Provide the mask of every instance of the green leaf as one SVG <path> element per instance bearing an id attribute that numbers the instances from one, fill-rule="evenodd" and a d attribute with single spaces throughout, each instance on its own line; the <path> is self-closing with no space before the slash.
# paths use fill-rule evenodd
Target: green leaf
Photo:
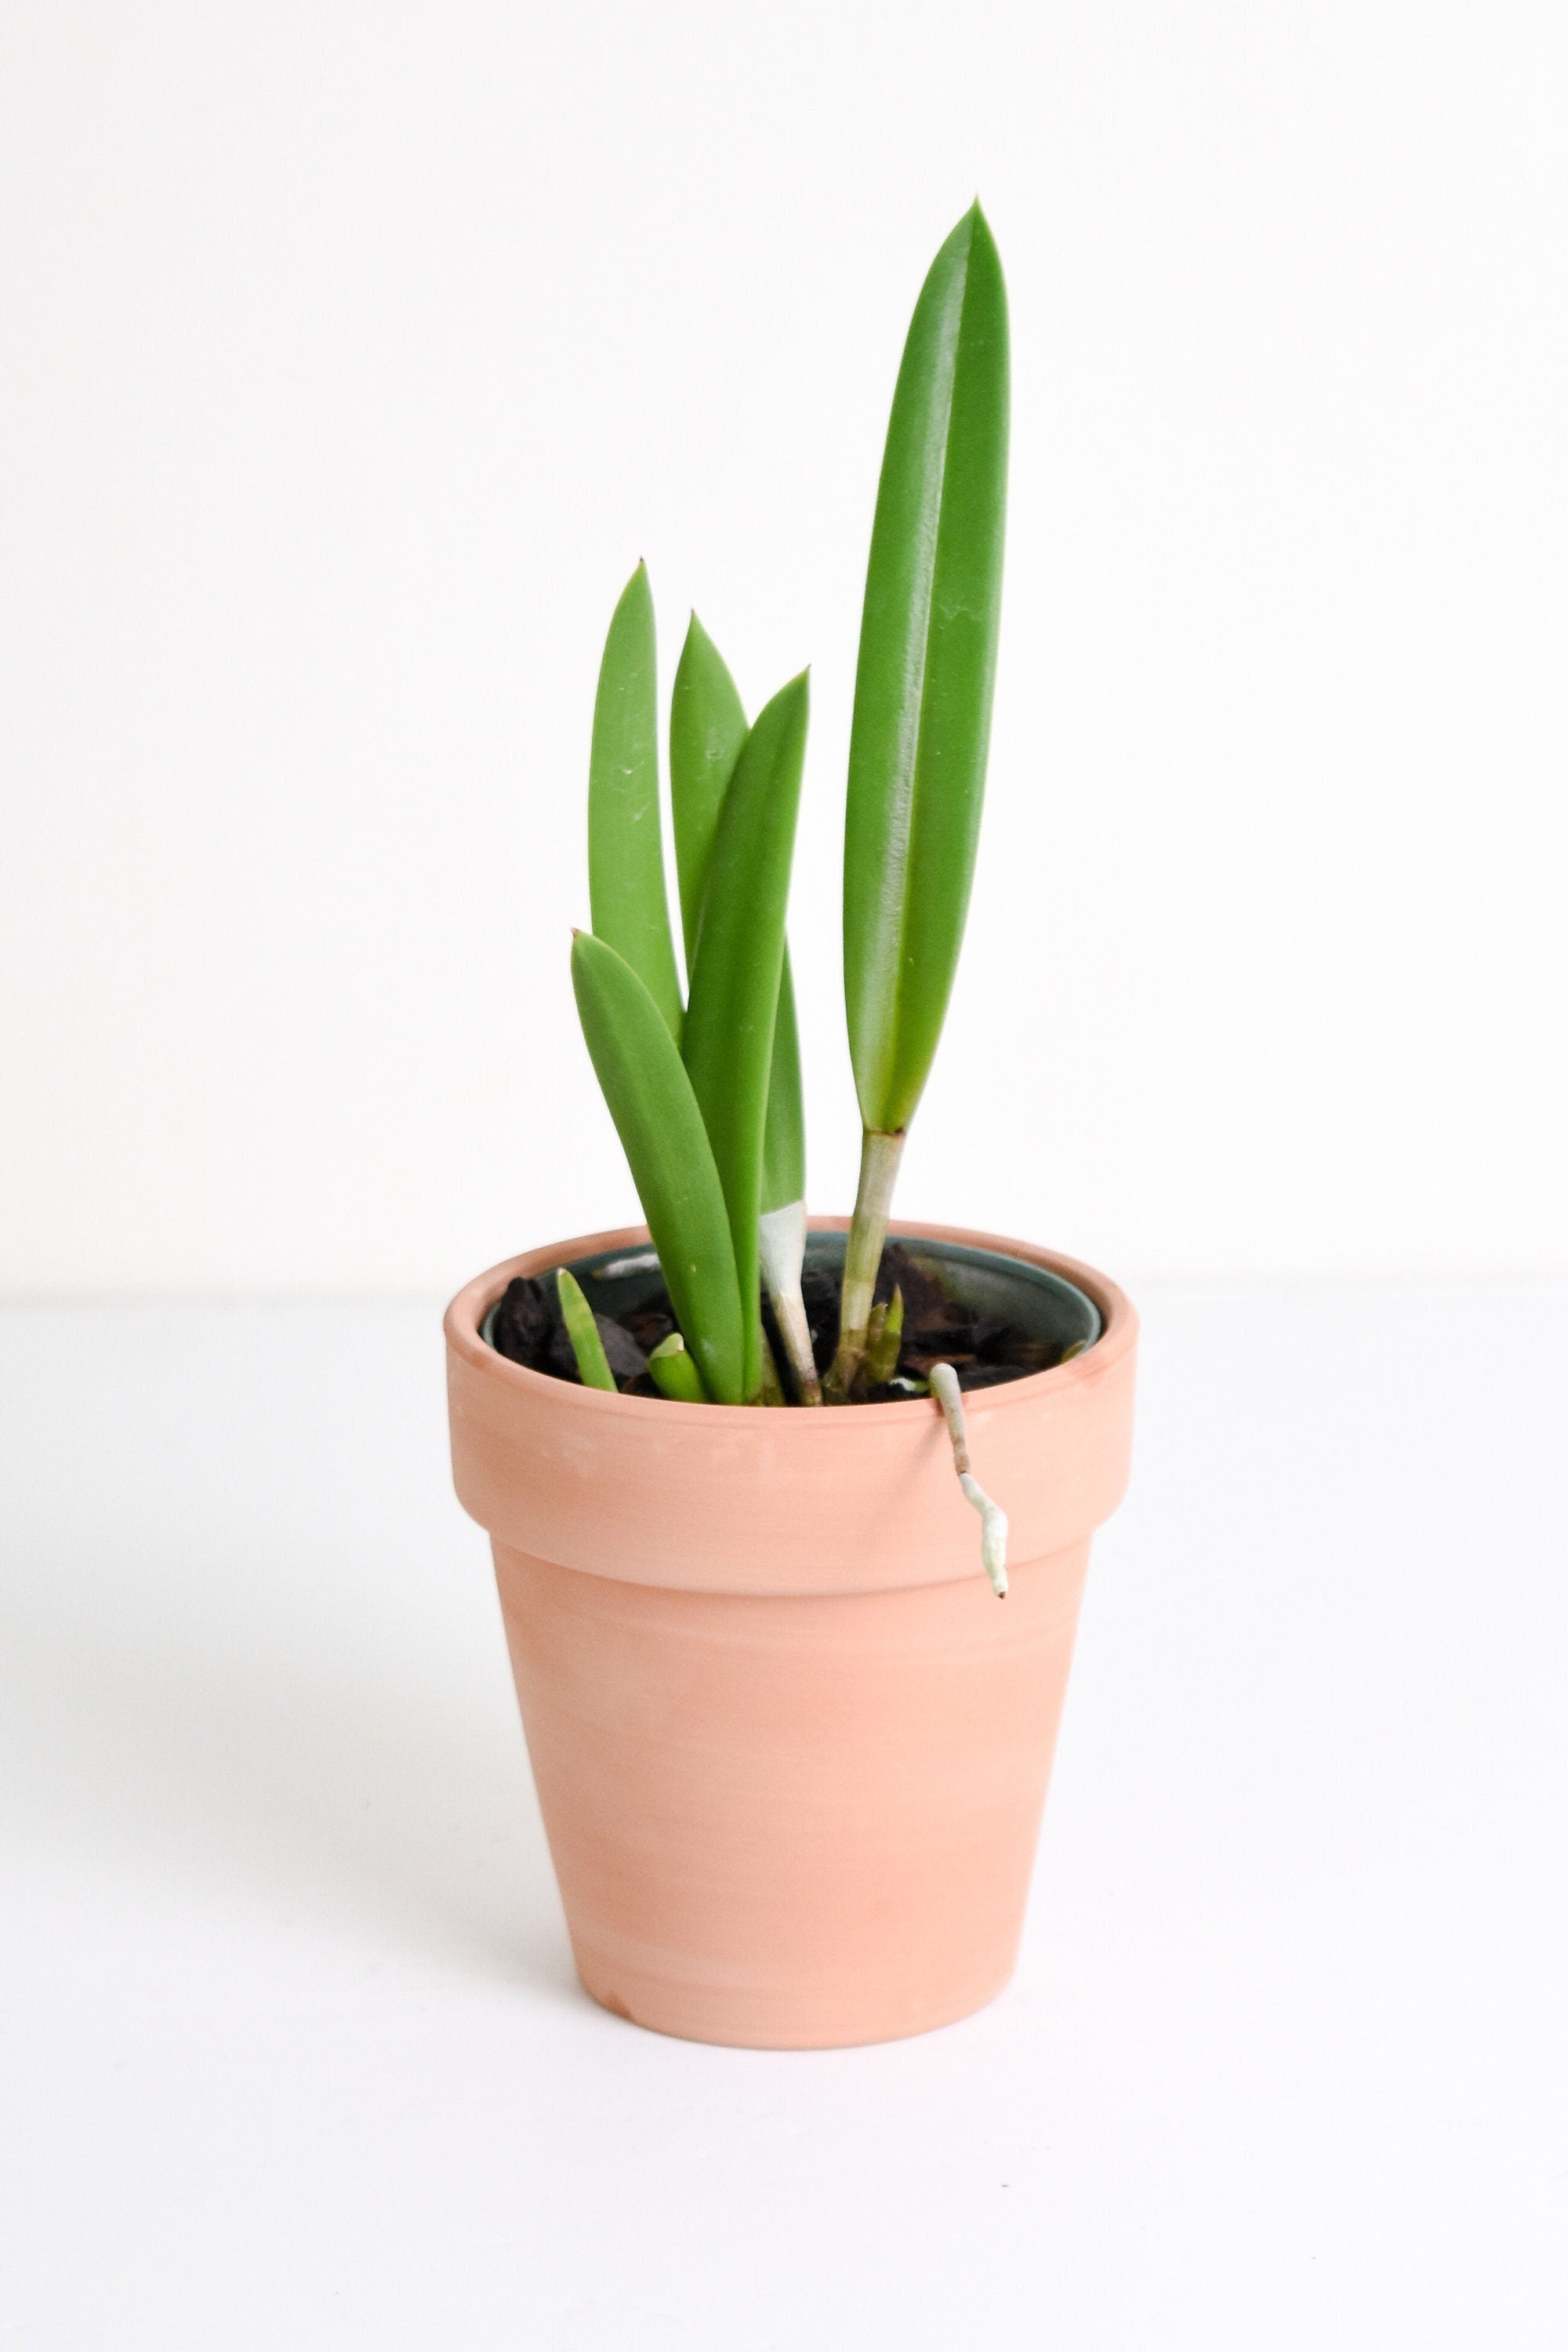
<path id="1" fill-rule="evenodd" d="M 767 703 L 749 734 L 724 799 L 710 861 L 683 1039 L 684 1059 L 711 1146 L 728 1210 L 745 1333 L 745 1396 L 758 1394 L 762 1378 L 758 1230 L 762 1188 L 763 1133 L 784 950 L 785 911 L 808 718 L 808 683 L 804 672 Z"/>
<path id="2" fill-rule="evenodd" d="M 564 1325 L 572 1346 L 582 1384 L 616 1392 L 617 1384 L 610 1367 L 595 1315 L 574 1275 L 563 1266 L 557 1271 L 556 1288 Z"/>
<path id="3" fill-rule="evenodd" d="M 676 1316 L 713 1402 L 734 1404 L 748 1401 L 748 1352 L 726 1201 L 697 1097 L 658 1008 L 632 968 L 606 943 L 580 931 L 574 936 L 572 957 L 574 987 L 587 1046 L 627 1159 Z"/>
<path id="4" fill-rule="evenodd" d="M 744 709 L 727 667 L 693 612 L 673 684 L 669 738 L 671 800 L 687 969 L 691 971 L 711 849 L 723 801 L 748 730 Z"/>
<path id="5" fill-rule="evenodd" d="M 694 966 L 697 937 L 712 846 L 722 805 L 747 730 L 743 705 L 722 657 L 693 612 L 674 683 L 670 723 L 671 795 L 688 971 Z M 800 1059 L 793 984 L 786 945 L 782 970 L 765 1125 L 762 1209 L 764 1213 L 803 1198 L 805 1188 L 805 1131 Z"/>
<path id="6" fill-rule="evenodd" d="M 915 309 L 896 386 L 876 509 L 864 606 L 850 751 L 844 897 L 845 977 L 851 1052 L 863 1121 L 868 1130 L 893 1133 L 908 1125 L 930 1071 L 952 987 L 966 916 L 984 790 L 1000 598 L 1008 415 L 1008 343 L 1005 294 L 994 242 L 976 205 L 937 254 Z"/>
<path id="7" fill-rule="evenodd" d="M 802 1077 L 793 982 L 786 946 L 782 964 L 765 1119 L 761 1209 L 765 1213 L 805 1198 L 805 1152 Z"/>
<path id="8" fill-rule="evenodd" d="M 646 568 L 640 562 L 618 602 L 606 639 L 595 701 L 590 765 L 589 815 L 590 899 L 594 934 L 625 959 L 648 989 L 675 1042 L 679 1041 L 682 1007 L 669 924 L 659 817 L 654 612 Z"/>

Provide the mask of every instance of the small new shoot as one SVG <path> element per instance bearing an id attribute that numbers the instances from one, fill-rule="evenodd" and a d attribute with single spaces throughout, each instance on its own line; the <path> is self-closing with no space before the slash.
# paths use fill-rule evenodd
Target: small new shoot
<path id="1" fill-rule="evenodd" d="M 681 1334 L 675 1330 L 653 1349 L 648 1359 L 649 1374 L 661 1393 L 669 1400 L 702 1404 L 709 1402 L 695 1360 L 687 1349 Z"/>
<path id="2" fill-rule="evenodd" d="M 878 1386 L 891 1380 L 897 1370 L 904 1323 L 904 1307 L 901 1288 L 896 1286 L 890 1301 L 874 1306 L 868 1328 L 868 1342 L 865 1361 L 865 1374 L 868 1382 Z"/>
<path id="3" fill-rule="evenodd" d="M 563 1318 L 583 1385 L 614 1392 L 617 1390 L 594 1313 L 577 1280 L 566 1267 L 561 1267 L 556 1276 L 557 1296 Z"/>

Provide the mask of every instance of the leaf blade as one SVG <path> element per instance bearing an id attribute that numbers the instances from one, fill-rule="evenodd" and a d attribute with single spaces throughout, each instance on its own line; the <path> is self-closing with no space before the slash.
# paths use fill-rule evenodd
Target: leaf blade
<path id="1" fill-rule="evenodd" d="M 761 1211 L 764 1214 L 805 1199 L 805 1148 L 802 1073 L 792 972 L 786 943 L 782 961 L 764 1127 Z"/>
<path id="2" fill-rule="evenodd" d="M 589 875 L 593 933 L 622 957 L 647 986 L 677 1044 L 680 1035 L 682 1007 L 669 922 L 659 818 L 655 619 L 646 565 L 639 563 L 616 604 L 606 638 L 595 698 L 590 761 L 589 805 Z"/>
<path id="3" fill-rule="evenodd" d="M 676 1316 L 709 1395 L 715 1402 L 745 1402 L 746 1346 L 728 1208 L 700 1108 L 660 1010 L 631 966 L 605 941 L 579 931 L 571 950 L 574 988 L 587 1048 L 627 1159 Z"/>
<path id="4" fill-rule="evenodd" d="M 984 782 L 999 610 L 1007 442 L 1008 372 L 1006 298 L 994 245 L 977 204 L 947 239 L 929 271 L 912 318 L 894 394 L 868 561 L 851 740 L 844 886 L 845 976 L 851 1052 L 863 1121 L 870 1130 L 894 1133 L 907 1126 L 928 1076 L 950 996 L 968 904 Z"/>
<path id="5" fill-rule="evenodd" d="M 693 611 L 672 688 L 669 736 L 671 801 L 688 978 L 692 970 L 710 859 L 725 794 L 749 730 L 744 709 L 727 666 Z"/>
<path id="6" fill-rule="evenodd" d="M 685 1062 L 711 1146 L 728 1211 L 745 1334 L 747 1396 L 756 1393 L 762 1379 L 758 1222 L 761 1212 L 764 1130 L 784 952 L 784 922 L 809 711 L 808 679 L 804 672 L 764 706 L 740 754 L 716 830 L 704 895 L 683 1045 Z"/>
<path id="7" fill-rule="evenodd" d="M 688 971 L 691 971 L 712 849 L 723 802 L 749 730 L 743 707 L 731 674 L 712 640 L 693 612 L 675 678 L 670 718 L 671 794 Z M 762 1213 L 802 1200 L 805 1188 L 805 1133 L 801 1064 L 792 976 L 786 942 L 782 968 L 764 1132 Z"/>

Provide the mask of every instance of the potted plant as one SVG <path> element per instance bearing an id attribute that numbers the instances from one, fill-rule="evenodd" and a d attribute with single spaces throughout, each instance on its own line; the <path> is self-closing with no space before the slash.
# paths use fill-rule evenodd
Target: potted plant
<path id="1" fill-rule="evenodd" d="M 807 677 L 787 683 L 749 724 L 723 661 L 693 616 L 672 688 L 668 764 L 687 988 L 680 987 L 661 852 L 652 597 L 639 565 L 612 619 L 595 709 L 588 805 L 591 929 L 573 938 L 573 978 L 585 1040 L 628 1160 L 647 1225 L 536 1248 L 468 1284 L 446 1318 L 457 1492 L 489 1536 L 531 1758 L 582 1981 L 607 2009 L 679 2036 L 752 2046 L 826 2046 L 902 2036 L 968 2014 L 1007 1981 L 1016 1955 L 1092 1532 L 1118 1504 L 1127 1477 L 1136 1327 L 1130 1303 L 1105 1276 L 1032 1244 L 890 1219 L 900 1155 L 939 1040 L 966 916 L 986 761 L 1001 575 L 1008 401 L 1006 298 L 994 241 L 977 205 L 942 247 L 917 302 L 895 391 L 869 554 L 849 761 L 844 893 L 845 985 L 864 1150 L 853 1218 L 807 1218 L 798 1046 L 784 926 L 807 721 Z"/>

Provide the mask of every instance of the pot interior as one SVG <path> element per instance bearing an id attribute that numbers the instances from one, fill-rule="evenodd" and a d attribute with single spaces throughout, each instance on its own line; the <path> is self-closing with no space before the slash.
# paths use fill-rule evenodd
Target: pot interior
<path id="1" fill-rule="evenodd" d="M 1102 1319 L 1093 1299 L 1064 1277 L 1029 1262 L 961 1244 L 905 1234 L 893 1236 L 913 1258 L 929 1265 L 952 1299 L 1002 1317 L 1030 1338 L 1055 1344 L 1059 1352 L 1077 1340 L 1089 1347 L 1100 1337 Z M 658 1259 L 650 1248 L 633 1252 L 605 1252 L 566 1262 L 597 1311 L 616 1317 L 648 1303 L 663 1287 Z M 843 1232 L 810 1234 L 805 1256 L 807 1268 L 841 1269 L 847 1239 Z M 481 1327 L 481 1336 L 489 1341 L 491 1309 Z"/>

